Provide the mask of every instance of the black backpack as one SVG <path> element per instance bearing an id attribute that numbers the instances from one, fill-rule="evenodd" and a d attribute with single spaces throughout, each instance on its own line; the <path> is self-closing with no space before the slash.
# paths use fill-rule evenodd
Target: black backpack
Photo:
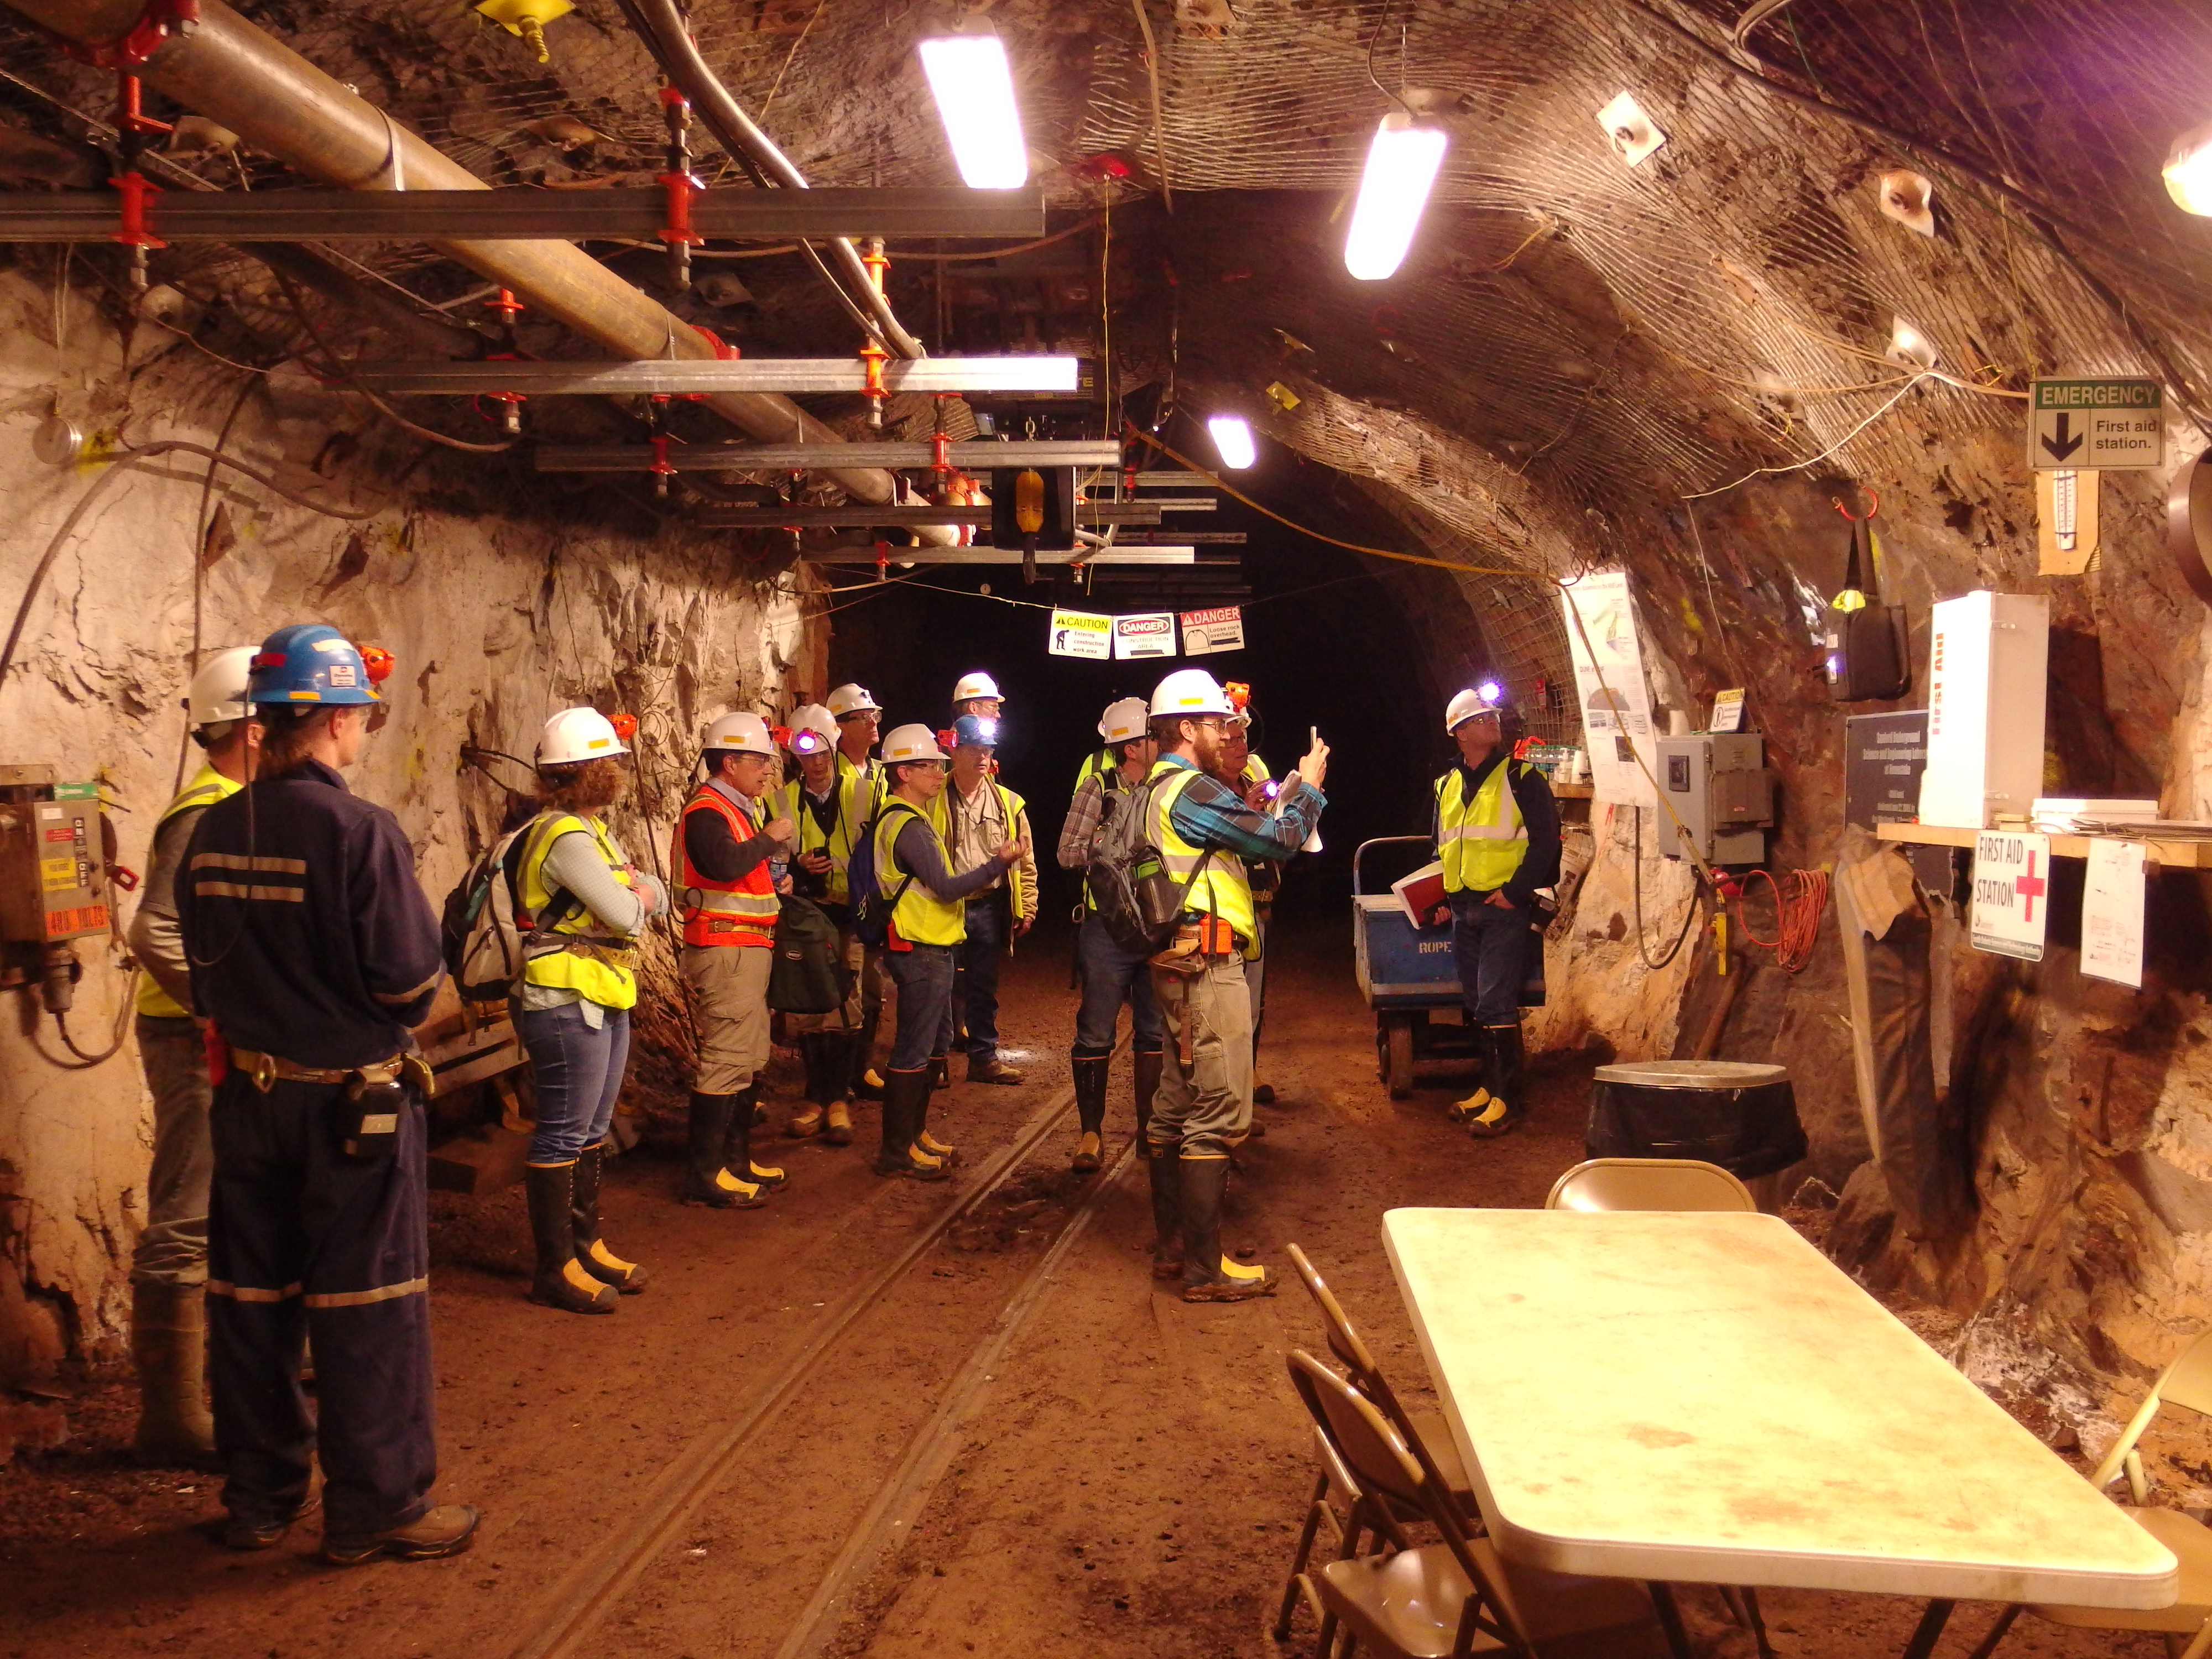
<path id="1" fill-rule="evenodd" d="M 863 947 L 879 951 L 888 945 L 889 924 L 897 903 L 915 879 L 910 873 L 888 896 L 879 892 L 876 864 L 877 831 L 884 817 L 895 810 L 906 811 L 921 821 L 921 814 L 906 802 L 887 801 L 866 823 L 855 839 L 848 860 L 847 872 L 852 927 Z"/>
<path id="2" fill-rule="evenodd" d="M 1166 868 L 1164 857 L 1146 836 L 1155 785 L 1149 782 L 1130 792 L 1102 826 L 1094 839 L 1085 880 L 1101 921 L 1116 945 L 1151 956 L 1166 949 L 1179 927 L 1187 896 L 1212 857 L 1212 848 L 1205 849 L 1188 879 L 1178 885 Z"/>
<path id="3" fill-rule="evenodd" d="M 820 907 L 806 898 L 787 895 L 782 900 L 773 945 L 773 958 L 766 999 L 769 1009 L 793 1014 L 816 1015 L 833 1012 L 843 1004 L 847 990 L 845 968 L 839 951 L 839 929 Z"/>

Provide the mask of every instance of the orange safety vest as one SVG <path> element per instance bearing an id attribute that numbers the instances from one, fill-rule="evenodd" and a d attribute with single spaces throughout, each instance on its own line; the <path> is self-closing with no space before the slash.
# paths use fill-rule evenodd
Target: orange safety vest
<path id="1" fill-rule="evenodd" d="M 748 808 L 741 807 L 709 783 L 702 783 L 689 798 L 675 827 L 671 863 L 678 876 L 682 939 L 687 945 L 771 947 L 781 903 L 772 885 L 771 860 L 764 860 L 732 884 L 710 880 L 693 866 L 686 852 L 684 824 L 692 812 L 716 811 L 726 819 L 734 838 L 742 842 L 753 838 L 761 828 Z"/>

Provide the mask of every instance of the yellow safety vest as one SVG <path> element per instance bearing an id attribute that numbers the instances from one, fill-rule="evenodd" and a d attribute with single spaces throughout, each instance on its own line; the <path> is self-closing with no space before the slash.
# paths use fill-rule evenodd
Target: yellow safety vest
<path id="1" fill-rule="evenodd" d="M 1253 783 L 1271 781 L 1273 775 L 1264 760 L 1255 752 L 1248 752 L 1248 758 L 1241 775 L 1248 787 Z"/>
<path id="2" fill-rule="evenodd" d="M 1489 892 L 1503 886 L 1521 866 L 1528 849 L 1528 830 L 1508 781 L 1508 769 L 1534 769 L 1508 757 L 1492 769 L 1469 803 L 1463 799 L 1463 769 L 1456 766 L 1438 780 L 1435 787 L 1438 849 L 1447 892 Z"/>
<path id="3" fill-rule="evenodd" d="M 826 878 L 826 898 L 831 902 L 842 905 L 848 902 L 847 872 L 854 837 L 866 817 L 866 792 L 858 787 L 858 773 L 849 777 L 841 775 L 832 785 L 837 811 L 827 835 L 820 828 L 800 778 L 781 786 L 769 794 L 769 818 L 783 817 L 793 823 L 796 833 L 791 856 L 794 862 L 801 855 L 827 854 L 832 866 Z"/>
<path id="4" fill-rule="evenodd" d="M 898 939 L 910 945 L 956 945 L 965 939 L 964 901 L 941 899 L 896 862 L 896 842 L 909 815 L 938 836 L 940 856 L 944 854 L 942 838 L 929 817 L 903 800 L 889 801 L 878 817 L 876 830 L 877 884 L 879 894 L 886 897 L 898 894 L 890 922 Z"/>
<path id="5" fill-rule="evenodd" d="M 857 828 L 865 824 L 883 806 L 889 795 L 888 769 L 874 759 L 857 766 L 841 750 L 837 752 L 838 777 L 842 787 L 847 791 L 844 817 Z"/>
<path id="6" fill-rule="evenodd" d="M 1160 852 L 1168 873 L 1178 887 L 1192 882 L 1182 903 L 1185 912 L 1214 915 L 1248 943 L 1255 937 L 1257 925 L 1251 890 L 1242 859 L 1224 848 L 1206 849 L 1187 842 L 1175 829 L 1171 812 L 1177 799 L 1202 775 L 1186 763 L 1164 758 L 1157 763 L 1147 781 L 1154 786 L 1150 799 L 1149 840 Z M 1191 880 L 1204 857 L 1204 870 Z"/>
<path id="7" fill-rule="evenodd" d="M 997 793 L 1008 840 L 1017 838 L 1020 815 L 1025 809 L 1025 799 L 990 777 L 984 780 Z M 948 775 L 946 785 L 931 804 L 929 823 L 950 849 L 950 801 L 957 786 Z M 1005 871 L 1012 916 L 1018 921 L 1024 913 L 1024 890 L 1023 886 L 1021 865 L 1018 864 Z"/>
<path id="8" fill-rule="evenodd" d="M 1113 747 L 1096 750 L 1088 756 L 1079 770 L 1072 794 L 1079 793 L 1086 781 L 1094 777 L 1101 777 L 1117 769 L 1120 763 Z"/>
<path id="9" fill-rule="evenodd" d="M 587 945 L 586 951 L 547 945 L 534 947 L 525 963 L 525 983 L 572 991 L 602 1006 L 620 1010 L 633 1007 L 638 999 L 635 970 L 625 963 L 633 948 L 629 939 L 608 933 L 580 902 L 571 913 L 547 927 L 534 924 L 553 902 L 553 893 L 545 878 L 545 865 L 553 844 L 562 835 L 579 831 L 589 834 L 618 883 L 632 884 L 604 823 L 573 814 L 547 811 L 528 828 L 518 875 L 517 896 L 522 913 L 532 920 L 534 932 L 574 939 Z"/>
<path id="10" fill-rule="evenodd" d="M 181 812 L 205 808 L 237 793 L 242 786 L 205 763 L 163 811 L 156 823 L 156 837 L 162 825 Z M 191 1011 L 179 1006 L 149 973 L 143 976 L 137 996 L 136 1011 L 140 1016 L 160 1018 L 191 1018 Z"/>

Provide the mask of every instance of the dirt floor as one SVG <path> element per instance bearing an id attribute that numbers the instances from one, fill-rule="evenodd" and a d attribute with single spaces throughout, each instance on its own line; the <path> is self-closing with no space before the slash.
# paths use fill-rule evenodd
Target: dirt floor
<path id="1" fill-rule="evenodd" d="M 434 1236 L 442 1478 L 436 1495 L 485 1510 L 476 1550 L 454 1562 L 336 1571 L 315 1563 L 311 1525 L 262 1556 L 222 1552 L 200 1530 L 218 1510 L 216 1480 L 129 1464 L 130 1391 L 105 1378 L 70 1405 L 68 1440 L 0 1469 L 0 1655 L 453 1656 L 521 1659 L 610 1651 L 669 1659 L 1079 1654 L 1198 1659 L 1310 1651 L 1314 1632 L 1303 1614 L 1286 1649 L 1267 1634 L 1312 1479 L 1310 1431 L 1285 1378 L 1285 1351 L 1324 1348 L 1318 1317 L 1292 1279 L 1273 1301 L 1193 1308 L 1152 1289 L 1142 1169 L 1082 1180 L 1066 1171 L 1065 1128 L 932 1244 L 827 1349 L 802 1386 L 734 1448 L 730 1438 L 859 1287 L 976 1180 L 983 1163 L 1065 1093 L 1070 1008 L 1064 947 L 1048 940 L 1018 960 L 1006 985 L 1006 1042 L 1030 1079 L 1019 1089 L 960 1085 L 937 1128 L 964 1152 L 951 1189 L 873 1178 L 866 1149 L 769 1142 L 793 1182 L 768 1210 L 730 1215 L 678 1206 L 672 1158 L 650 1146 L 621 1160 L 606 1206 L 609 1242 L 653 1270 L 653 1287 L 611 1318 L 582 1319 L 528 1305 L 520 1189 L 479 1200 L 437 1196 Z M 1474 1144 L 1444 1119 L 1449 1073 L 1398 1103 L 1381 1089 L 1340 924 L 1286 930 L 1276 953 L 1262 1073 L 1280 1092 L 1231 1189 L 1229 1242 L 1286 1271 L 1283 1246 L 1299 1243 L 1328 1278 L 1410 1404 L 1426 1401 L 1426 1376 L 1379 1243 L 1382 1212 L 1400 1205 L 1535 1205 L 1580 1152 L 1589 1058 L 1554 1056 L 1539 1065 L 1531 1122 L 1509 1139 Z M 1769 1590 L 1763 1602 L 1777 1652 L 1820 1659 L 1900 1651 L 1919 1609 L 1903 1600 Z M 2068 1631 L 2026 1619 L 2004 1655 L 2153 1655 L 2156 1639 Z M 1712 1592 L 1687 1590 L 1684 1607 L 1701 1654 L 1741 1659 L 1753 1646 Z M 1996 1609 L 1962 1605 L 1941 1652 L 1965 1655 Z M 1116 1065 L 1109 1155 L 1130 1131 L 1126 1071 Z"/>

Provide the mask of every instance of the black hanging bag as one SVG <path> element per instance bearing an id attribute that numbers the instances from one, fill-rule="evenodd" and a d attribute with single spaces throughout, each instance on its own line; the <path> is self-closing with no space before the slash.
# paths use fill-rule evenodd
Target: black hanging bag
<path id="1" fill-rule="evenodd" d="M 1905 696 L 1911 687 L 1905 611 L 1881 601 L 1870 515 L 1852 520 L 1844 586 L 1828 613 L 1825 639 L 1826 672 L 1833 698 L 1839 702 L 1889 700 Z"/>

